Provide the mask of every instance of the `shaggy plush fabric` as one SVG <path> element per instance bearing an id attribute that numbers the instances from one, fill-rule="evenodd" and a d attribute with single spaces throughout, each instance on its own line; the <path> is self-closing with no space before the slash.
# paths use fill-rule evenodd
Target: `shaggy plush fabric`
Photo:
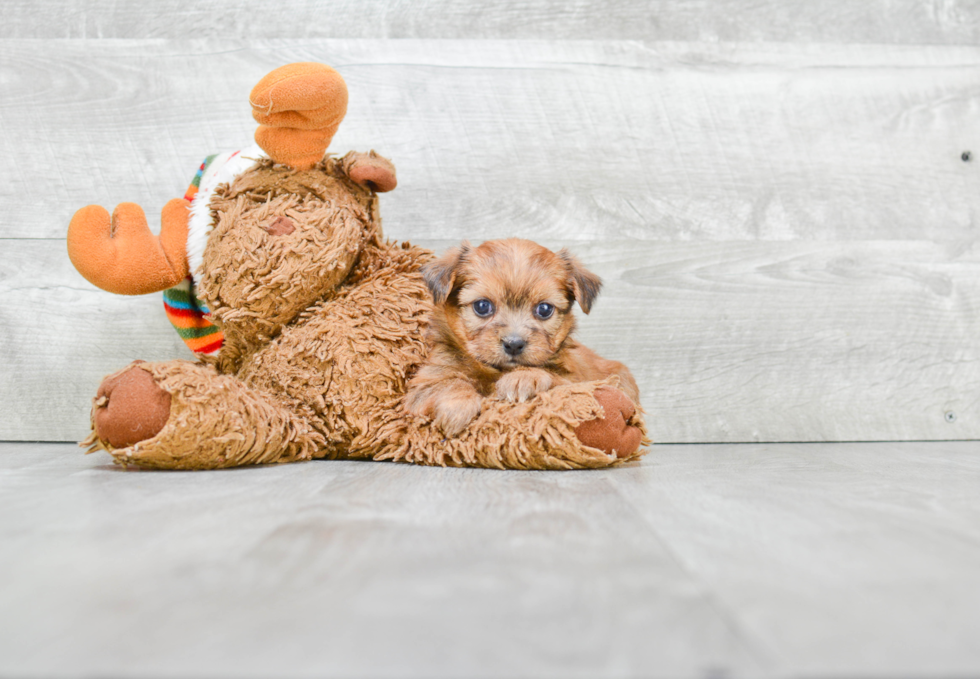
<path id="1" fill-rule="evenodd" d="M 373 196 L 357 196 L 364 190 L 354 185 L 338 168 L 340 161 L 328 157 L 313 171 L 292 171 L 264 160 L 229 184 L 220 185 L 209 203 L 216 220 L 202 258 L 197 294 L 211 311 L 211 317 L 224 331 L 225 343 L 218 361 L 224 371 L 233 371 L 241 358 L 274 339 L 288 322 L 313 303 L 331 297 L 344 282 L 365 244 L 380 237 L 380 227 L 371 214 Z M 291 232 L 281 235 L 271 233 L 273 224 L 289 223 Z"/>
<path id="2" fill-rule="evenodd" d="M 191 274 L 196 285 L 203 261 L 204 252 L 215 224 L 215 214 L 211 205 L 215 190 L 228 184 L 253 167 L 258 160 L 266 158 L 266 154 L 256 144 L 249 148 L 229 153 L 208 156 L 192 183 L 187 193 L 193 195 L 186 244 L 186 254 Z M 195 181 L 198 185 L 194 188 Z"/>
<path id="3" fill-rule="evenodd" d="M 211 202 L 215 224 L 204 252 L 198 292 L 225 333 L 225 343 L 216 356 L 203 358 L 207 365 L 179 361 L 131 366 L 128 370 L 147 371 L 171 399 L 171 417 L 155 436 L 120 449 L 97 435 L 85 442 L 94 449 L 106 449 L 122 464 L 161 468 L 199 469 L 307 459 L 354 457 L 437 465 L 532 469 L 598 468 L 636 457 L 639 451 L 622 456 L 580 443 L 575 428 L 604 414 L 593 393 L 607 383 L 573 384 L 546 391 L 523 405 L 488 400 L 482 413 L 461 436 L 447 440 L 431 423 L 407 416 L 400 406 L 407 382 L 425 357 L 424 329 L 433 304 L 419 268 L 433 257 L 430 250 L 384 242 L 374 192 L 351 181 L 345 170 L 353 165 L 351 157 L 340 159 L 326 158 L 310 171 L 295 171 L 266 160 L 215 190 Z M 642 418 L 636 413 L 630 423 L 644 433 Z"/>
<path id="4" fill-rule="evenodd" d="M 247 388 L 232 376 L 220 375 L 211 366 L 180 360 L 165 363 L 143 363 L 121 372 L 137 370 L 148 372 L 159 387 L 171 395 L 170 419 L 156 436 L 127 447 L 116 448 L 94 433 L 81 444 L 89 447 L 88 452 L 107 450 L 119 464 L 161 469 L 211 469 L 253 464 L 290 462 L 310 459 L 324 447 L 324 441 L 306 422 L 279 405 L 271 398 Z"/>
<path id="5" fill-rule="evenodd" d="M 606 467 L 616 463 L 635 459 L 645 452 L 641 448 L 622 456 L 584 445 L 576 437 L 575 428 L 604 414 L 594 396 L 596 389 L 611 382 L 567 384 L 541 393 L 526 403 L 488 402 L 477 418 L 457 437 L 447 439 L 430 423 L 396 417 L 379 432 L 378 438 L 387 442 L 374 459 L 389 460 L 431 465 L 509 469 L 544 469 L 557 470 Z M 648 443 L 645 426 L 641 418 L 634 416 L 628 424 L 639 428 L 643 443 Z"/>
<path id="6" fill-rule="evenodd" d="M 287 65 L 268 74 L 251 93 L 252 114 L 260 124 L 256 148 L 207 158 L 185 199 L 172 201 L 163 209 L 161 236 L 151 235 L 139 206 L 122 203 L 112 219 L 97 205 L 78 210 L 69 228 L 68 245 L 75 266 L 91 281 L 107 290 L 131 295 L 173 287 L 167 299 L 175 324 L 199 355 L 199 362 L 136 363 L 105 379 L 92 406 L 92 435 L 83 443 L 93 450 L 107 450 L 119 464 L 171 469 L 202 469 L 325 458 L 368 458 L 421 464 L 529 469 L 565 469 L 609 466 L 638 456 L 647 437 L 638 409 L 608 381 L 561 385 L 519 405 L 487 398 L 479 417 L 459 437 L 447 438 L 429 422 L 409 416 L 401 406 L 407 383 L 426 357 L 424 337 L 433 302 L 419 269 L 433 257 L 430 250 L 384 241 L 377 195 L 398 185 L 393 164 L 373 152 L 324 157 L 326 146 L 347 109 L 347 90 L 341 77 L 327 66 L 307 63 Z M 211 318 L 224 340 L 203 324 Z"/>

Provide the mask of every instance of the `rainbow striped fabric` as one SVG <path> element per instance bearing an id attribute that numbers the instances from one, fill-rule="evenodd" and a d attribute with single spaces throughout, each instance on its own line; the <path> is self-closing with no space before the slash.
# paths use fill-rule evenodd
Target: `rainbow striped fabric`
<path id="1" fill-rule="evenodd" d="M 192 351 L 198 354 L 213 354 L 218 352 L 223 344 L 223 332 L 210 321 L 210 313 L 206 305 L 195 296 L 192 276 L 188 276 L 181 283 L 164 291 L 164 307 L 168 318 L 180 336 Z M 198 192 L 202 176 L 218 155 L 210 155 L 202 163 L 184 197 L 190 202 Z"/>
<path id="2" fill-rule="evenodd" d="M 199 354 L 213 354 L 219 351 L 223 344 L 223 333 L 217 326 L 210 322 L 209 309 L 194 295 L 192 278 L 188 276 L 179 284 L 164 291 L 164 308 L 169 320 L 180 336 L 192 351 Z"/>
<path id="3" fill-rule="evenodd" d="M 218 154 L 214 154 L 208 156 L 201 164 L 192 181 L 184 197 L 185 200 L 192 201 L 194 197 L 199 191 L 201 180 L 207 169 L 218 156 Z"/>

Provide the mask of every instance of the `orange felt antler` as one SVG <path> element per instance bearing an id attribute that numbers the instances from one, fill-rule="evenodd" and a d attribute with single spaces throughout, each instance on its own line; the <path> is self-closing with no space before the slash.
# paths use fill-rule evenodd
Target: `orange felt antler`
<path id="1" fill-rule="evenodd" d="M 346 113 L 348 98 L 346 83 L 334 69 L 319 63 L 306 62 L 290 64 L 276 69 L 261 79 L 251 92 L 250 99 L 254 119 L 260 124 L 254 139 L 274 161 L 302 170 L 309 169 L 322 159 L 324 154 Z"/>
<path id="2" fill-rule="evenodd" d="M 133 203 L 120 203 L 110 217 L 105 209 L 95 204 L 77 210 L 70 223 L 67 238 L 68 254 L 74 266 L 88 281 L 105 290 L 119 294 L 137 295 L 160 291 L 176 285 L 188 275 L 186 248 L 189 213 L 189 201 L 174 198 L 162 209 L 160 237 L 154 236 L 149 230 L 143 209 Z"/>

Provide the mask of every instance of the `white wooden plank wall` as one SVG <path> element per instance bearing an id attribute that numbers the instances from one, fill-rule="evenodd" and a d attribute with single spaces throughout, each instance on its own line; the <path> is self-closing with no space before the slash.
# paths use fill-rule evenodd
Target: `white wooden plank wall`
<path id="1" fill-rule="evenodd" d="M 320 60 L 338 67 L 351 89 L 350 111 L 331 149 L 375 149 L 396 161 L 401 185 L 381 203 L 388 235 L 442 248 L 458 240 L 522 235 L 577 251 L 608 283 L 591 317 L 582 319 L 582 337 L 605 354 L 629 362 L 639 378 L 655 439 L 663 442 L 980 438 L 979 248 L 975 243 L 980 211 L 980 159 L 962 160 L 964 150 L 980 155 L 980 3 L 961 2 L 792 3 L 718 2 L 527 4 L 526 21 L 511 2 L 493 8 L 429 2 L 352 4 L 282 3 L 265 19 L 227 4 L 93 2 L 86 4 L 6 2 L 0 34 L 0 127 L 0 243 L 0 440 L 73 440 L 85 435 L 88 404 L 101 376 L 136 358 L 163 360 L 188 354 L 164 318 L 159 295 L 127 299 L 96 290 L 73 271 L 64 251 L 64 232 L 72 211 L 88 203 L 140 202 L 153 222 L 166 199 L 181 195 L 203 155 L 247 144 L 254 129 L 247 105 L 247 91 L 267 70 L 292 60 Z"/>
<path id="2" fill-rule="evenodd" d="M 229 0 L 155 0 L 151 3 L 135 0 L 4 0 L 0 37 L 7 38 L 296 38 L 347 38 L 584 39 L 823 43 L 976 45 L 980 40 L 980 14 L 977 0 L 707 0 L 497 0 L 487 3 L 447 0 L 283 0 L 276 2 Z"/>

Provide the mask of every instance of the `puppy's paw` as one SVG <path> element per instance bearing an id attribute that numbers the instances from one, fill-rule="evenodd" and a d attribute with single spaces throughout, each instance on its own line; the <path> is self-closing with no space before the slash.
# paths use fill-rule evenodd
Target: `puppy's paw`
<path id="1" fill-rule="evenodd" d="M 552 388 L 557 383 L 555 378 L 551 373 L 537 368 L 515 369 L 505 374 L 495 384 L 495 396 L 499 399 L 512 402 L 525 402 L 538 393 Z"/>
<path id="2" fill-rule="evenodd" d="M 434 408 L 435 412 L 434 423 L 448 437 L 456 437 L 473 420 L 479 415 L 482 405 L 483 398 L 477 393 L 463 395 L 456 395 L 449 397 L 445 397 L 436 404 Z"/>

